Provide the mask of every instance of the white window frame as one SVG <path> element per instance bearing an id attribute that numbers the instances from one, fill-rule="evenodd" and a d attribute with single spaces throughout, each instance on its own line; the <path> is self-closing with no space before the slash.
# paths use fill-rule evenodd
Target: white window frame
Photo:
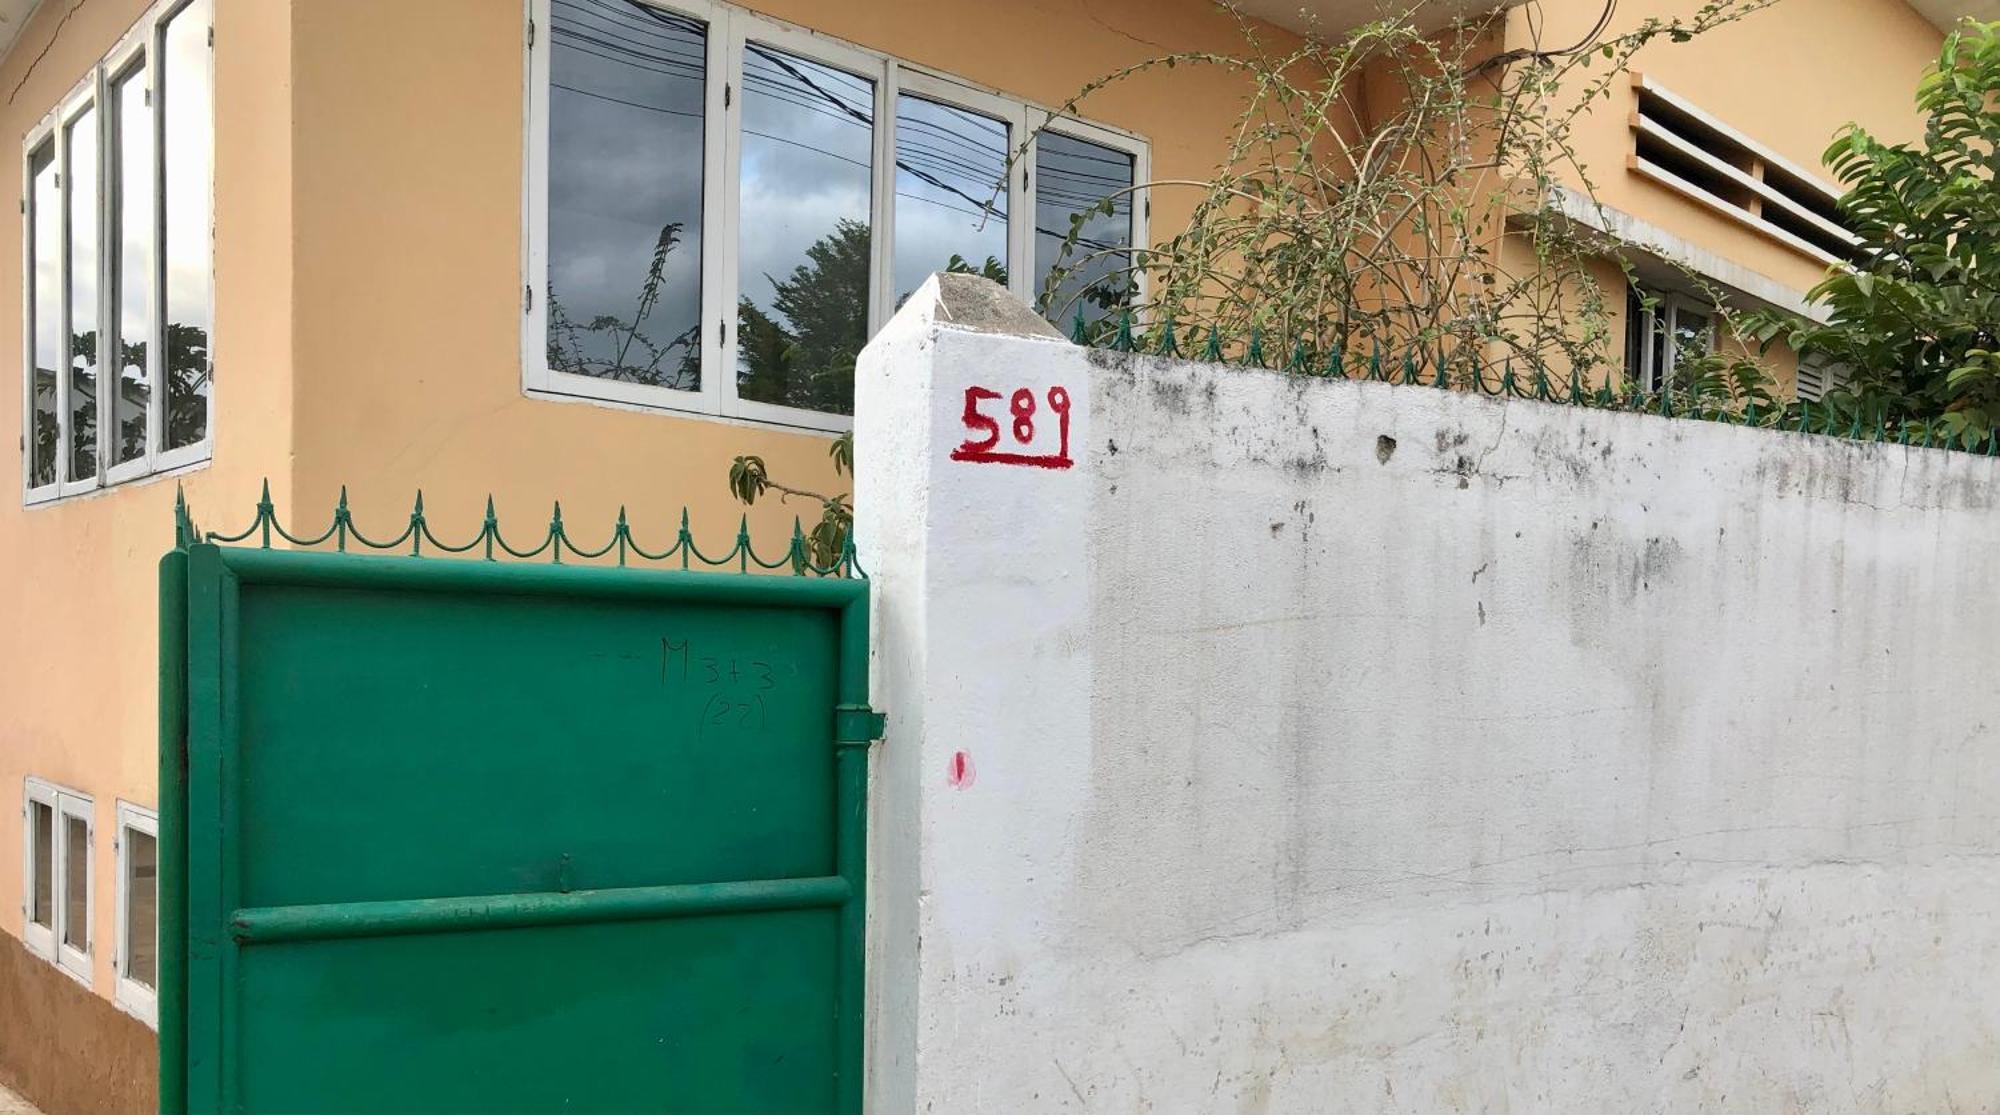
<path id="1" fill-rule="evenodd" d="M 23 815 L 24 833 L 23 907 L 26 945 L 34 952 L 89 988 L 92 984 L 92 961 L 95 923 L 94 802 L 89 795 L 31 776 L 25 783 Z M 51 806 L 53 819 L 51 838 L 51 923 L 46 931 L 27 922 L 34 891 L 34 840 L 28 805 L 37 801 Z M 68 855 L 66 829 L 69 818 L 80 818 L 86 826 L 84 877 L 85 894 L 83 935 L 84 949 L 76 949 L 63 940 L 68 904 Z"/>
<path id="2" fill-rule="evenodd" d="M 129 974 L 131 960 L 129 934 L 130 886 L 129 833 L 136 831 L 152 837 L 155 842 L 155 967 L 157 981 L 158 939 L 158 815 L 152 810 L 121 800 L 117 804 L 117 826 L 115 844 L 115 857 L 117 873 L 116 892 L 114 970 L 116 978 L 114 1001 L 119 1007 L 157 1029 L 157 987 L 149 987 L 132 979 Z"/>
<path id="3" fill-rule="evenodd" d="M 1670 382 L 1678 357 L 1678 347 L 1675 343 L 1676 330 L 1680 313 L 1684 310 L 1707 319 L 1706 351 L 1713 352 L 1716 342 L 1717 308 L 1707 302 L 1679 293 L 1650 289 L 1641 284 L 1635 288 L 1642 301 L 1651 300 L 1654 305 L 1640 308 L 1643 343 L 1639 349 L 1640 365 L 1638 369 L 1626 368 L 1627 372 L 1636 376 L 1642 393 L 1658 392 L 1662 383 Z M 1660 347 L 1666 362 L 1666 369 L 1655 368 L 1654 347 L 1651 343 L 1653 331 L 1664 322 L 1664 340 Z M 1628 335 L 1633 325 L 1627 322 Z"/>
<path id="4" fill-rule="evenodd" d="M 60 790 L 51 783 L 31 777 L 25 780 L 22 814 L 23 835 L 22 906 L 24 932 L 23 941 L 30 952 L 53 963 L 55 958 L 55 942 L 59 916 L 58 909 L 62 890 L 56 849 L 60 842 Z M 32 807 L 36 804 L 44 805 L 50 812 L 50 913 L 48 926 L 39 926 L 32 921 L 37 879 L 37 843 Z"/>
<path id="5" fill-rule="evenodd" d="M 1027 119 L 1034 132 L 1048 131 L 1124 153 L 1132 157 L 1135 188 L 1131 197 L 1132 245 L 1136 253 L 1150 247 L 1150 194 L 1142 185 L 1151 180 L 1150 149 L 1148 144 L 1119 130 L 1069 117 L 1059 117 L 1043 110 L 1030 108 Z M 1025 231 L 1029 253 L 1030 274 L 1023 285 L 1014 285 L 1015 293 L 1032 304 L 1040 296 L 1042 281 L 1032 257 L 1036 232 L 1032 210 Z M 1145 319 L 1143 309 L 1148 291 L 1146 273 L 1142 270 L 1135 273 L 1134 296 L 1140 307 L 1137 317 Z M 1032 171 L 1035 167 L 1038 148 L 1030 148 L 1023 163 Z M 1034 191 L 1030 189 L 1027 203 L 1033 205 Z M 1056 323 L 1058 328 L 1067 332 L 1067 324 Z"/>
<path id="6" fill-rule="evenodd" d="M 742 285 L 736 262 L 740 227 L 742 68 L 744 43 L 752 41 L 866 78 L 875 86 L 871 200 L 870 335 L 881 328 L 893 312 L 895 130 L 898 95 L 905 92 L 1005 121 L 1014 148 L 1041 127 L 1129 154 L 1134 158 L 1133 245 L 1149 245 L 1146 183 L 1150 176 L 1149 144 L 1140 136 L 1104 125 L 1054 115 L 1025 101 L 807 29 L 781 22 L 714 0 L 643 0 L 648 6 L 701 21 L 707 26 L 703 185 L 702 384 L 697 392 L 618 382 L 552 370 L 546 359 L 547 334 L 550 0 L 524 0 L 528 46 L 524 68 L 525 93 L 522 363 L 524 392 L 532 397 L 563 398 L 693 414 L 727 422 L 827 432 L 851 430 L 852 417 L 738 398 L 736 297 Z M 1031 301 L 1040 286 L 1034 271 L 1033 143 L 1009 177 L 1009 287 L 1016 294 Z"/>
<path id="7" fill-rule="evenodd" d="M 27 134 L 22 145 L 23 283 L 23 386 L 21 477 L 23 505 L 39 505 L 139 478 L 194 466 L 212 459 L 217 391 L 213 293 L 202 326 L 207 336 L 210 367 L 207 426 L 200 441 L 171 450 L 163 448 L 166 400 L 162 327 L 166 295 L 165 225 L 166 141 L 158 80 L 166 25 L 194 0 L 163 0 L 147 11 L 106 55 Z M 98 305 L 92 309 L 98 321 L 98 436 L 96 473 L 87 480 L 65 481 L 73 432 L 69 404 L 71 374 L 66 362 L 58 370 L 56 410 L 58 427 L 56 480 L 32 487 L 34 331 L 34 202 L 31 156 L 45 141 L 55 145 L 55 164 L 64 208 L 60 223 L 57 283 L 64 301 L 63 342 L 66 349 L 76 308 L 69 305 L 68 209 L 69 167 L 67 123 L 87 107 L 97 108 L 98 184 Z M 110 96 L 113 86 L 135 65 L 144 67 L 148 126 L 152 135 L 151 187 L 153 199 L 148 301 L 148 376 L 153 387 L 148 404 L 147 448 L 139 458 L 113 466 L 119 333 L 114 259 L 120 244 L 113 239 L 118 194 Z M 209 193 L 210 289 L 214 290 L 213 251 L 214 176 Z M 203 56 L 209 90 L 215 88 L 211 23 L 211 49 Z"/>

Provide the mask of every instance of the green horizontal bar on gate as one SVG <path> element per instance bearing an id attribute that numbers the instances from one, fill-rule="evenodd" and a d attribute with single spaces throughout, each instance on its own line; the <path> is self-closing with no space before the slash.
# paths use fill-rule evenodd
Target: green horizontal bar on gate
<path id="1" fill-rule="evenodd" d="M 619 597 L 675 597 L 715 604 L 843 607 L 866 598 L 866 582 L 846 579 L 740 575 L 633 567 L 439 560 L 404 556 L 373 556 L 364 561 L 356 555 L 316 551 L 245 549 L 214 547 L 224 568 L 250 583 L 451 591 L 507 592 L 540 595 Z"/>
<path id="2" fill-rule="evenodd" d="M 250 908 L 237 910 L 231 919 L 231 934 L 239 943 L 250 944 L 497 930 L 605 922 L 695 917 L 738 913 L 840 907 L 852 899 L 852 887 L 844 877 L 830 876 L 794 879 L 688 884 L 594 890 Z"/>

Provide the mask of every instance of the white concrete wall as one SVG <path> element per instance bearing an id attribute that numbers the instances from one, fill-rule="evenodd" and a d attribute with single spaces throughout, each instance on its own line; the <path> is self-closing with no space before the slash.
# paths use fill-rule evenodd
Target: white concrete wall
<path id="1" fill-rule="evenodd" d="M 2000 461 L 1367 383 L 1316 381 L 1102 353 L 966 328 L 1019 325 L 960 305 L 977 291 L 959 283 L 944 300 L 922 291 L 864 356 L 859 396 L 859 537 L 877 589 L 876 705 L 890 713 L 873 798 L 870 1109 L 877 1112 L 1986 1111 L 2000 1107 L 2000 591 Z M 966 386 L 1069 390 L 1073 468 L 957 461 Z"/>

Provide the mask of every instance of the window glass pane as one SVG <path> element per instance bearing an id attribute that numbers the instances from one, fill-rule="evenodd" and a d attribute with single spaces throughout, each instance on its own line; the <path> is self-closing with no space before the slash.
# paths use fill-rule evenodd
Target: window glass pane
<path id="1" fill-rule="evenodd" d="M 1628 284 L 1627 289 L 1625 329 L 1624 365 L 1627 382 L 1633 385 L 1643 384 L 1643 365 L 1646 342 L 1647 314 L 1642 295 L 1636 286 Z"/>
<path id="2" fill-rule="evenodd" d="M 553 0 L 551 33 L 548 217 L 547 361 L 553 371 L 693 391 L 701 387 L 701 284 L 706 28 L 698 21 L 626 0 Z"/>
<path id="3" fill-rule="evenodd" d="M 1692 373 L 1683 366 L 1686 362 L 1698 359 L 1708 352 L 1712 326 L 1707 315 L 1684 307 L 1678 307 L 1674 315 L 1673 332 L 1674 357 L 1672 387 L 1685 388 L 1691 383 Z"/>
<path id="4" fill-rule="evenodd" d="M 211 225 L 212 163 L 212 94 L 210 85 L 208 36 L 212 0 L 193 0 L 165 25 L 161 55 L 161 104 L 165 165 L 164 190 L 166 343 L 164 347 L 166 408 L 163 448 L 173 449 L 202 441 L 208 430 L 212 372 L 209 333 L 212 310 Z"/>
<path id="5" fill-rule="evenodd" d="M 854 363 L 866 340 L 870 296 L 872 143 L 875 90 L 872 81 L 751 42 L 743 58 L 738 331 L 738 394 L 743 399 L 843 414 L 852 411 Z"/>
<path id="6" fill-rule="evenodd" d="M 32 898 L 30 912 L 30 922 L 48 929 L 53 925 L 53 887 L 54 811 L 49 804 L 37 801 L 31 803 L 31 822 L 29 838 L 32 842 L 33 860 Z"/>
<path id="7" fill-rule="evenodd" d="M 40 487 L 55 482 L 59 447 L 59 428 L 57 410 L 58 370 L 66 358 L 66 345 L 63 337 L 60 262 L 61 240 L 61 206 L 53 143 L 47 143 L 31 155 L 32 203 L 31 238 L 32 267 L 31 304 L 34 372 L 32 382 L 33 410 L 30 430 L 29 487 Z"/>
<path id="8" fill-rule="evenodd" d="M 89 933 L 88 921 L 90 836 L 88 823 L 84 818 L 65 815 L 63 819 L 64 847 L 64 896 L 61 935 L 62 943 L 80 951 L 88 951 Z"/>
<path id="9" fill-rule="evenodd" d="M 1035 175 L 1037 296 L 1046 316 L 1066 329 L 1081 305 L 1086 320 L 1100 320 L 1129 301 L 1132 234 L 1132 195 L 1128 192 L 1135 183 L 1135 161 L 1130 154 L 1054 132 L 1044 130 L 1036 139 Z M 1075 216 L 1087 214 L 1073 244 L 1067 244 Z M 1049 279 L 1060 270 L 1063 278 L 1051 292 Z M 1092 210 L 1109 197 L 1110 213 Z"/>
<path id="10" fill-rule="evenodd" d="M 129 827 L 124 833 L 126 857 L 126 908 L 125 977 L 151 988 L 156 986 L 157 911 L 157 842 L 153 835 Z"/>
<path id="11" fill-rule="evenodd" d="M 1647 378 L 1643 386 L 1646 391 L 1657 391 L 1663 376 L 1669 371 L 1668 352 L 1666 341 L 1670 307 L 1662 300 L 1649 317 L 1647 322 L 1650 359 Z"/>
<path id="12" fill-rule="evenodd" d="M 96 475 L 98 304 L 99 219 L 97 118 L 94 107 L 79 114 L 65 126 L 67 141 L 67 176 L 65 182 L 68 228 L 69 366 L 70 457 L 65 477 L 71 480 L 85 480 Z"/>
<path id="13" fill-rule="evenodd" d="M 1006 122 L 907 94 L 897 100 L 894 267 L 897 306 L 932 272 L 952 270 L 983 274 L 1003 285 L 1007 283 L 1007 194 L 1005 177 L 1010 138 Z"/>
<path id="14" fill-rule="evenodd" d="M 119 347 L 113 395 L 115 409 L 111 459 L 122 463 L 143 457 L 146 449 L 150 381 L 147 367 L 151 258 L 154 204 L 152 165 L 153 137 L 146 101 L 144 69 L 134 68 L 121 77 L 112 88 L 116 198 L 112 206 L 116 224 L 114 265 Z"/>

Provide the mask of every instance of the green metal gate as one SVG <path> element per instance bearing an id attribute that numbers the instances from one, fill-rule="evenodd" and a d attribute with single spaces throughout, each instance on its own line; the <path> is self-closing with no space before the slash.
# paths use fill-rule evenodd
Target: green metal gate
<path id="1" fill-rule="evenodd" d="M 866 707 L 866 582 L 851 580 L 366 556 L 192 544 L 162 560 L 162 1110 L 170 1112 L 859 1112 L 866 749 L 880 722 Z"/>

